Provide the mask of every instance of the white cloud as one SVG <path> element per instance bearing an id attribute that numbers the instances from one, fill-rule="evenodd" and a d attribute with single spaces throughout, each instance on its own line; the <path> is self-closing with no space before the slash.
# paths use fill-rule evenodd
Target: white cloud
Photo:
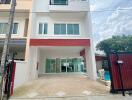
<path id="1" fill-rule="evenodd" d="M 103 12 L 94 12 L 92 13 L 93 29 L 94 44 L 95 46 L 98 42 L 107 38 L 109 38 L 113 35 L 130 34 L 132 35 L 132 15 L 131 11 L 132 13 L 132 0 L 90 0 L 91 6 L 91 11 L 106 10 Z M 121 11 L 118 9 L 125 9 L 127 10 L 121 10 Z M 107 11 L 107 10 L 115 10 L 113 11 Z M 131 10 L 129 10 L 127 9 L 131 9 Z"/>
<path id="2" fill-rule="evenodd" d="M 120 0 L 106 0 L 108 1 L 104 0 L 90 0 L 91 4 L 90 9 L 91 7 L 91 11 L 97 10 L 108 9 L 110 8 L 111 10 L 111 6 L 113 9 L 113 5 L 114 6 L 120 2 L 122 1 Z"/>
<path id="3" fill-rule="evenodd" d="M 111 37 L 113 35 L 115 35 L 128 34 L 126 35 L 131 34 L 132 36 L 132 12 L 131 14 L 132 7 L 128 7 L 130 8 L 122 8 L 124 9 L 128 9 L 126 10 L 117 10 L 119 9 L 118 7 L 116 11 L 115 11 L 107 18 L 106 23 L 103 24 L 98 30 L 98 32 L 101 37 L 101 39 L 105 39 Z M 131 10 L 128 10 L 129 9 Z"/>

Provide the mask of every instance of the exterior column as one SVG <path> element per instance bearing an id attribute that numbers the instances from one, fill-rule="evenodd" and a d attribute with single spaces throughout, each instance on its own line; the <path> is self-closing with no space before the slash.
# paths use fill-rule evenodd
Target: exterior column
<path id="1" fill-rule="evenodd" d="M 25 39 L 27 39 L 26 43 L 25 56 L 25 61 L 27 61 L 28 63 L 29 59 L 29 50 L 30 44 L 29 46 L 30 42 L 30 36 L 32 32 L 32 28 L 33 20 L 33 15 L 34 14 L 30 13 L 32 11 L 33 3 L 33 1 L 30 6 L 32 7 L 30 8 L 29 15 L 29 20 L 28 25 L 27 38 Z M 25 33 L 24 32 L 24 34 L 25 34 Z"/>
<path id="2" fill-rule="evenodd" d="M 87 73 L 90 79 L 95 80 L 97 79 L 96 64 L 94 51 L 91 46 L 90 47 L 86 47 L 85 49 L 86 63 Z"/>
<path id="3" fill-rule="evenodd" d="M 29 60 L 29 79 L 34 79 L 38 78 L 38 72 L 37 68 L 38 62 L 38 48 L 36 47 L 30 47 Z"/>
<path id="4" fill-rule="evenodd" d="M 33 29 L 35 14 L 33 13 L 31 13 L 30 12 L 32 12 L 32 10 L 34 6 L 34 0 L 33 0 L 30 6 L 31 6 L 30 11 L 29 12 L 29 22 L 28 26 L 27 39 L 26 45 L 25 56 L 25 60 L 28 64 L 27 63 L 28 67 L 28 76 L 27 74 L 28 80 L 32 79 L 31 75 L 32 71 L 31 69 L 32 69 L 31 63 L 31 59 L 30 59 L 32 54 L 31 53 L 32 50 L 29 49 L 31 49 L 30 46 L 30 42 L 31 34 L 33 33 Z"/>

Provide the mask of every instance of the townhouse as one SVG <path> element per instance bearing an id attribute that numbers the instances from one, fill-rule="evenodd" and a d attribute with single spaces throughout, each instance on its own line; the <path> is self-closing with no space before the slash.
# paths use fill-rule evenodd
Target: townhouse
<path id="1" fill-rule="evenodd" d="M 96 72 L 95 56 L 94 53 L 92 35 L 92 29 L 90 11 L 89 4 L 89 0 L 17 0 L 16 12 L 15 15 L 13 28 L 12 33 L 12 38 L 10 42 L 10 53 L 17 52 L 16 58 L 16 68 L 15 83 L 15 87 L 19 86 L 26 81 L 37 78 L 41 75 L 49 74 L 70 73 L 87 73 L 90 78 L 96 80 L 97 73 Z M 8 21 L 8 16 L 11 4 L 0 4 L 0 56 L 1 53 L 5 36 L 5 27 Z"/>

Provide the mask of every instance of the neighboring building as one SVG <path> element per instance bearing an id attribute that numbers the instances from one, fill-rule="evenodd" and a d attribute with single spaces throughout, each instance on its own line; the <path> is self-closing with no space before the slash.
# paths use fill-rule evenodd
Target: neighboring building
<path id="1" fill-rule="evenodd" d="M 101 69 L 109 70 L 108 69 L 108 59 L 106 55 L 102 54 L 95 54 L 96 62 L 96 67 L 97 71 Z"/>
<path id="2" fill-rule="evenodd" d="M 94 52 L 92 38 L 92 30 L 89 5 L 89 0 L 17 0 L 16 12 L 14 21 L 14 25 L 12 38 L 10 46 L 10 52 L 17 52 L 18 54 L 15 59 L 17 59 L 16 64 L 17 65 L 15 81 L 15 87 L 20 86 L 24 82 L 28 80 L 38 78 L 38 75 L 49 73 L 64 73 L 73 72 L 71 73 L 78 72 L 86 72 L 90 78 L 95 80 L 97 76 L 96 69 L 95 57 Z M 8 20 L 8 12 L 10 8 L 10 4 L 6 4 L 4 5 L 0 5 L 0 38 L 1 52 L 5 35 L 3 28 L 6 24 Z"/>

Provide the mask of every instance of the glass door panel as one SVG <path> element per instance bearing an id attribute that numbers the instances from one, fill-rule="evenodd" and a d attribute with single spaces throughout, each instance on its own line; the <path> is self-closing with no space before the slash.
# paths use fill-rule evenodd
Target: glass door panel
<path id="1" fill-rule="evenodd" d="M 81 58 L 73 58 L 72 61 L 73 59 L 74 71 L 75 72 L 83 72 L 84 66 L 83 59 Z"/>
<path id="2" fill-rule="evenodd" d="M 55 59 L 51 59 L 50 67 L 51 71 L 51 73 L 55 73 L 56 71 Z"/>
<path id="3" fill-rule="evenodd" d="M 46 59 L 46 73 L 55 73 L 56 71 L 56 66 L 55 63 L 56 65 L 55 59 Z"/>
<path id="4" fill-rule="evenodd" d="M 73 59 L 67 59 L 67 72 L 74 72 L 74 66 L 72 60 Z"/>
<path id="5" fill-rule="evenodd" d="M 50 73 L 50 59 L 46 59 L 46 73 Z"/>
<path id="6" fill-rule="evenodd" d="M 54 59 L 46 59 L 46 73 L 53 73 L 68 72 L 84 72 L 84 66 L 85 68 L 84 59 L 82 58 L 70 58 L 64 59 L 66 58 L 63 59 L 58 58 Z"/>
<path id="7" fill-rule="evenodd" d="M 78 69 L 77 58 L 73 58 L 72 60 L 74 68 L 74 72 L 78 72 Z"/>
<path id="8" fill-rule="evenodd" d="M 61 72 L 67 72 L 67 59 L 61 59 Z"/>

